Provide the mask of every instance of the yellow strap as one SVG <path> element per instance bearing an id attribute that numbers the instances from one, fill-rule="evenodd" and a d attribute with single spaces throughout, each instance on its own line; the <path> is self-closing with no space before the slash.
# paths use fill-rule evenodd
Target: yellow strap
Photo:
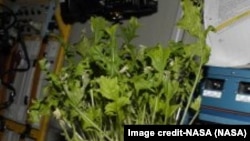
<path id="1" fill-rule="evenodd" d="M 218 31 L 219 31 L 226 27 L 227 27 L 233 24 L 241 19 L 246 17 L 250 15 L 250 10 L 248 11 L 247 11 L 239 15 L 234 17 L 219 25 L 215 28 L 217 32 Z"/>

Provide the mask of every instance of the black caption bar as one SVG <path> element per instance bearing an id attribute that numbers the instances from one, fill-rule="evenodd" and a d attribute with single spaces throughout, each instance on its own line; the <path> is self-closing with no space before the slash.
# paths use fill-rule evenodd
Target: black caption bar
<path id="1" fill-rule="evenodd" d="M 249 140 L 250 138 L 250 129 L 250 125 L 125 125 L 124 128 L 124 141 L 130 141 L 131 139 L 150 140 L 165 140 L 168 138 L 183 138 L 183 137 L 187 138 L 191 137 L 200 138 L 209 138 L 214 140 L 218 139 L 219 140 L 224 139 L 229 137 L 231 138 L 232 137 L 238 141 L 241 140 Z"/>

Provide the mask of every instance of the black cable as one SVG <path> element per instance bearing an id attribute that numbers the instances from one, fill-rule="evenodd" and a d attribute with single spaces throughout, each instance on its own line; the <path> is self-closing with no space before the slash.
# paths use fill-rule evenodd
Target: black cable
<path id="1" fill-rule="evenodd" d="M 13 17 L 13 21 L 8 25 L 5 27 L 0 27 L 0 28 L 4 28 L 2 29 L 7 30 L 11 28 L 12 26 L 13 28 L 17 20 L 16 14 L 13 12 L 14 11 L 10 9 L 10 8 L 3 4 L 0 4 L 0 7 L 2 7 L 7 10 L 7 13 L 11 15 L 8 17 L 5 16 L 7 15 L 2 15 L 6 17 L 4 18 L 8 18 Z M 2 12 L 1 14 L 6 14 L 6 12 Z M 3 21 L 6 19 L 2 19 Z M 1 26 L 3 26 L 2 24 Z"/>
<path id="2" fill-rule="evenodd" d="M 3 4 L 0 4 L 0 47 L 1 51 L 5 54 L 9 54 L 11 46 L 9 42 L 10 42 L 9 37 L 9 29 L 13 27 L 16 23 L 17 21 L 17 17 L 16 15 L 10 8 Z"/>
<path id="3" fill-rule="evenodd" d="M 4 81 L 4 76 L 10 74 L 14 72 L 23 72 L 28 71 L 31 65 L 30 66 L 30 61 L 27 50 L 26 46 L 23 39 L 21 35 L 21 33 L 19 30 L 18 33 L 17 42 L 19 42 L 24 53 L 24 57 L 27 63 L 27 67 L 25 68 L 12 68 L 5 72 L 1 75 L 1 78 L 2 82 L 1 80 L 2 85 L 4 85 L 7 89 L 11 90 L 11 93 L 9 94 L 9 98 L 7 102 L 2 103 L 0 106 L 0 110 L 3 109 L 7 108 L 8 107 L 14 102 L 14 98 L 16 95 L 16 91 L 14 87 L 15 86 L 13 86 L 9 83 Z"/>
<path id="4" fill-rule="evenodd" d="M 28 70 L 29 70 L 30 66 L 30 61 L 27 50 L 26 45 L 22 37 L 21 33 L 22 29 L 21 29 L 22 27 L 17 24 L 16 16 L 12 10 L 6 6 L 2 4 L 0 5 L 9 11 L 7 12 L 10 12 L 14 19 L 13 22 L 5 27 L 3 26 L 4 27 L 3 31 L 8 33 L 8 30 L 15 27 L 17 30 L 17 37 L 16 41 L 18 44 L 19 42 L 24 53 L 24 57 L 27 63 L 27 64 L 26 68 L 12 68 L 8 70 L 1 75 L 1 84 L 11 91 L 9 95 L 9 97 L 7 101 L 1 104 L 0 105 L 0 110 L 3 109 L 7 108 L 14 102 L 14 98 L 16 95 L 16 91 L 14 87 L 9 83 L 4 81 L 4 76 L 10 74 L 14 72 L 24 72 Z M 8 38 L 11 38 L 7 33 Z M 6 18 L 4 17 L 0 17 L 1 18 Z M 4 24 L 3 22 L 2 24 Z"/>

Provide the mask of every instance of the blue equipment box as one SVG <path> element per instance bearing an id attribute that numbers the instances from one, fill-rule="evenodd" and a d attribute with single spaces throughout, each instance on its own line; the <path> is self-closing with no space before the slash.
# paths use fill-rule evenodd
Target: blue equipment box
<path id="1" fill-rule="evenodd" d="M 204 80 L 201 84 L 201 90 L 202 98 L 201 109 L 199 117 L 200 120 L 216 123 L 223 124 L 250 124 L 250 69 L 241 68 L 217 67 L 209 66 L 205 68 Z"/>

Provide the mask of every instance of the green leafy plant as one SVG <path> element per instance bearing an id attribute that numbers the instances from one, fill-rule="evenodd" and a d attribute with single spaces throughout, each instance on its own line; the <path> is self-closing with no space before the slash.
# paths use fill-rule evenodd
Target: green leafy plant
<path id="1" fill-rule="evenodd" d="M 38 121 L 43 115 L 51 115 L 56 118 L 63 130 L 65 138 L 70 141 L 95 140 L 123 140 L 123 124 L 163 124 L 165 125 L 184 124 L 187 117 L 188 110 L 192 108 L 198 111 L 200 97 L 195 101 L 193 95 L 197 85 L 202 77 L 202 67 L 207 61 L 210 54 L 210 50 L 206 43 L 206 35 L 211 28 L 204 30 L 201 21 L 201 5 L 194 5 L 193 1 L 189 0 L 184 0 L 181 2 L 183 10 L 183 15 L 177 25 L 198 39 L 195 42 L 187 44 L 180 42 L 170 42 L 167 47 L 160 44 L 151 47 L 143 46 L 136 47 L 132 42 L 134 38 L 138 36 L 136 32 L 140 25 L 136 18 L 131 18 L 128 24 L 124 25 L 112 24 L 101 17 L 92 17 L 91 20 L 92 37 L 88 37 L 84 35 L 78 43 L 73 45 L 71 44 L 63 43 L 66 51 L 65 56 L 66 65 L 56 74 L 48 70 L 46 58 L 40 61 L 41 68 L 47 75 L 48 84 L 44 91 L 44 97 L 35 101 L 29 110 L 30 122 Z M 79 55 L 78 59 L 74 58 Z M 122 43 L 118 42 L 122 39 Z"/>

